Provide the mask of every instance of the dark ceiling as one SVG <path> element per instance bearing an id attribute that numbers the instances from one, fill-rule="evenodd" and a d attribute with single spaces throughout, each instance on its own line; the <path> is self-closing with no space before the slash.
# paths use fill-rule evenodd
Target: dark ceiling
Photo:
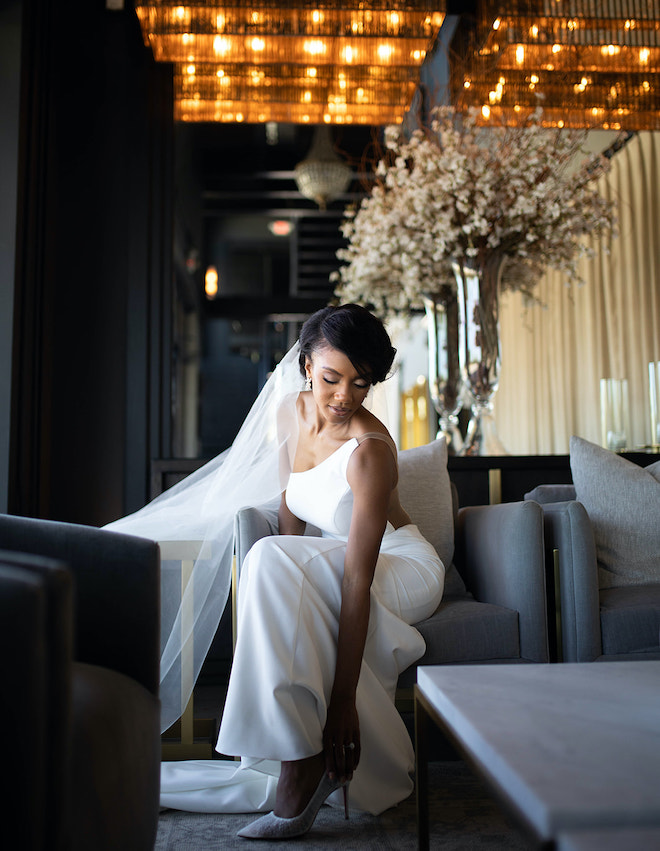
<path id="1" fill-rule="evenodd" d="M 221 285 L 218 298 L 206 303 L 205 314 L 219 316 L 265 315 L 279 313 L 307 313 L 328 302 L 334 296 L 329 274 L 340 265 L 335 252 L 344 242 L 339 227 L 347 204 L 358 202 L 368 188 L 379 148 L 380 127 L 330 127 L 335 152 L 354 170 L 355 177 L 345 193 L 328 203 L 325 210 L 300 194 L 295 182 L 294 168 L 309 155 L 315 127 L 301 125 L 279 124 L 274 126 L 229 124 L 225 125 L 198 124 L 180 127 L 180 139 L 185 137 L 201 193 L 203 228 L 200 250 L 202 270 L 211 263 L 219 268 Z M 289 220 L 293 226 L 291 236 L 283 238 L 271 235 L 267 223 L 277 219 Z"/>

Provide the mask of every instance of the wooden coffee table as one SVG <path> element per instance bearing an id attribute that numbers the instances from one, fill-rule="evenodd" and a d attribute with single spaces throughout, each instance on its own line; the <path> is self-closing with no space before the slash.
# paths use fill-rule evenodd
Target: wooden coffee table
<path id="1" fill-rule="evenodd" d="M 438 724 L 522 826 L 544 847 L 555 848 L 559 834 L 623 828 L 660 828 L 660 661 L 541 665 L 420 666 L 415 696 L 419 849 L 429 846 L 427 736 L 430 722 Z"/>

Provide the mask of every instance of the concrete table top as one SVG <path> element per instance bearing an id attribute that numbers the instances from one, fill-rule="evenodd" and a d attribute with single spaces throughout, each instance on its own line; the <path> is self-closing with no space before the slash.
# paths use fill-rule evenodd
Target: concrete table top
<path id="1" fill-rule="evenodd" d="M 423 666 L 418 669 L 418 689 L 468 758 L 542 840 L 556 840 L 560 833 L 577 830 L 660 826 L 660 661 L 538 665 Z"/>

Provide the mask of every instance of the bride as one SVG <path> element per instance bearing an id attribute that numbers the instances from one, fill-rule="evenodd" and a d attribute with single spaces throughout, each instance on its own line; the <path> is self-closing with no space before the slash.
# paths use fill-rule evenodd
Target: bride
<path id="1" fill-rule="evenodd" d="M 299 341 L 269 381 L 230 450 L 149 507 L 108 527 L 162 540 L 185 536 L 203 541 L 191 581 L 194 624 L 183 630 L 181 608 L 172 616 L 171 581 L 164 571 L 165 648 L 161 662 L 164 704 L 174 690 L 181 702 L 187 700 L 180 687 L 182 646 L 192 640 L 197 657 L 223 612 L 219 604 L 226 587 L 228 524 L 239 507 L 264 503 L 279 491 L 279 535 L 257 541 L 242 564 L 238 598 L 238 636 L 217 748 L 222 753 L 242 757 L 241 768 L 221 763 L 164 766 L 162 804 L 218 812 L 258 810 L 272 805 L 272 793 L 255 805 L 253 781 L 258 777 L 275 789 L 273 812 L 244 827 L 239 836 L 263 839 L 289 838 L 307 832 L 324 800 L 347 808 L 347 784 L 353 806 L 376 814 L 406 798 L 412 790 L 413 749 L 405 727 L 393 704 L 398 674 L 424 653 L 423 639 L 411 625 L 433 614 L 442 596 L 445 569 L 433 547 L 419 533 L 397 498 L 397 450 L 384 424 L 365 406 L 371 387 L 387 378 L 395 353 L 382 323 L 365 308 L 350 304 L 318 310 L 303 326 Z M 321 537 L 305 535 L 307 523 L 322 530 Z M 293 387 L 296 368 L 306 389 Z"/>

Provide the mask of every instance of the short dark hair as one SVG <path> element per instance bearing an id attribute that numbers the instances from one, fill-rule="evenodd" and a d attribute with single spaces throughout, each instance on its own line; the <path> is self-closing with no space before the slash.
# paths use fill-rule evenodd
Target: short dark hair
<path id="1" fill-rule="evenodd" d="M 356 304 L 346 304 L 335 307 L 326 307 L 312 314 L 302 327 L 299 340 L 300 346 L 299 362 L 302 375 L 305 376 L 305 363 L 307 357 L 311 358 L 312 352 L 327 345 L 340 351 L 347 356 L 361 377 L 373 384 L 384 381 L 390 371 L 396 352 L 381 320 L 365 308 Z"/>

